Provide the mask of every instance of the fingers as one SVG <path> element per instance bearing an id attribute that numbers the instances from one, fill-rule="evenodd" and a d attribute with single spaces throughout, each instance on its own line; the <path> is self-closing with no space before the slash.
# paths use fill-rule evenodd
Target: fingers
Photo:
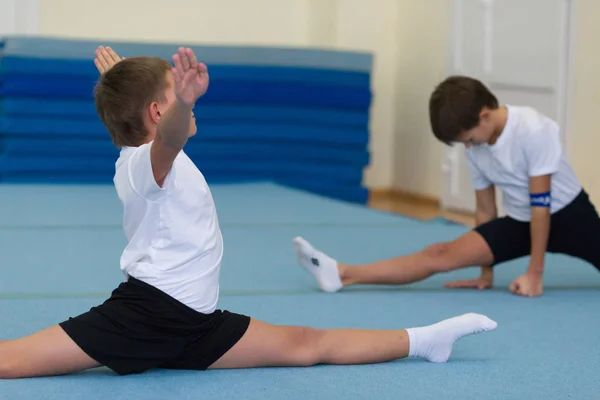
<path id="1" fill-rule="evenodd" d="M 208 73 L 208 69 L 206 65 L 203 63 L 198 63 L 197 65 L 197 69 L 199 74 L 204 74 Z"/>
<path id="2" fill-rule="evenodd" d="M 189 57 L 185 48 L 181 47 L 178 50 L 178 54 L 183 68 L 183 72 L 189 71 L 190 67 L 190 62 Z"/>
<path id="3" fill-rule="evenodd" d="M 521 296 L 528 296 L 530 295 L 526 293 L 528 292 L 519 284 L 520 283 L 514 282 L 510 285 L 509 289 L 513 294 Z"/>
<path id="4" fill-rule="evenodd" d="M 122 60 L 117 54 L 111 47 L 107 47 L 99 46 L 95 53 L 97 58 L 93 61 L 95 65 L 101 74 L 107 71 L 118 62 Z"/>
<path id="5" fill-rule="evenodd" d="M 196 69 L 200 72 L 205 72 L 207 69 L 205 64 L 199 62 L 194 52 L 191 48 L 187 48 L 179 47 L 177 54 L 181 63 L 184 72 L 190 69 L 196 70 Z"/>
<path id="6" fill-rule="evenodd" d="M 187 48 L 186 50 L 186 54 L 189 60 L 191 69 L 197 69 L 198 63 L 198 61 L 192 49 L 191 48 Z"/>
<path id="7" fill-rule="evenodd" d="M 110 47 L 106 47 L 104 50 L 106 54 L 106 57 L 112 60 L 113 65 L 121 60 L 121 59 L 114 50 Z"/>
<path id="8" fill-rule="evenodd" d="M 447 288 L 473 288 L 478 287 L 480 281 L 476 280 L 459 280 L 457 281 L 450 282 L 443 285 Z"/>
<path id="9" fill-rule="evenodd" d="M 106 70 L 106 69 L 102 63 L 100 62 L 98 58 L 97 58 L 93 60 L 96 67 L 100 73 L 100 74 L 104 74 Z"/>
<path id="10" fill-rule="evenodd" d="M 209 79 L 207 66 L 203 63 L 199 62 L 191 48 L 178 47 L 177 52 L 172 57 L 174 65 L 172 69 L 173 77 L 176 85 L 176 90 L 183 90 L 185 86 L 190 93 L 198 94 L 198 97 L 204 94 L 208 86 Z"/>
<path id="11" fill-rule="evenodd" d="M 110 64 L 108 62 L 105 51 L 103 47 L 100 47 L 96 50 L 95 55 L 96 53 L 96 58 L 94 59 L 94 63 L 97 68 L 102 75 L 105 72 L 110 68 Z"/>
<path id="12" fill-rule="evenodd" d="M 173 55 L 174 67 L 174 73 L 178 74 L 179 78 L 182 78 L 187 71 L 191 69 L 196 69 L 198 63 L 192 50 L 188 48 L 179 47 L 177 53 Z"/>
<path id="13" fill-rule="evenodd" d="M 449 288 L 458 288 L 463 286 L 465 284 L 461 281 L 454 281 L 452 282 L 451 282 L 444 284 L 444 287 Z"/>
<path id="14" fill-rule="evenodd" d="M 177 53 L 172 56 L 173 61 L 174 63 L 174 67 L 172 70 L 173 76 L 176 83 L 181 81 L 182 78 L 185 71 L 182 62 L 180 55 Z"/>

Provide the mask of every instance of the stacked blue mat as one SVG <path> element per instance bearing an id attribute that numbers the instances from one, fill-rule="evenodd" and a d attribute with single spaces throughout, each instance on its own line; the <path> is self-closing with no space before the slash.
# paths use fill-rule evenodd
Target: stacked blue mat
<path id="1" fill-rule="evenodd" d="M 371 102 L 370 80 L 372 55 L 364 53 L 288 48 L 190 46 L 210 68 L 211 86 L 206 96 L 200 99 L 195 109 L 199 130 L 186 148 L 186 152 L 203 171 L 209 183 L 233 183 L 253 181 L 269 181 L 351 202 L 365 203 L 369 192 L 362 186 L 363 170 L 369 162 L 369 110 Z M 93 99 L 93 88 L 99 77 L 92 60 L 98 44 L 110 45 L 123 57 L 140 55 L 157 56 L 169 60 L 179 44 L 118 43 L 27 37 L 3 38 L 0 62 L 0 183 L 111 183 L 118 152 L 96 114 Z"/>

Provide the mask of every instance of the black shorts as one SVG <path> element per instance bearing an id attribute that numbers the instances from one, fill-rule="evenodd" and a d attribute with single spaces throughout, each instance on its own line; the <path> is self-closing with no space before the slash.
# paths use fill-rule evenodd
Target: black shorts
<path id="1" fill-rule="evenodd" d="M 551 216 L 550 229 L 547 251 L 551 253 L 560 253 L 579 258 L 590 263 L 600 270 L 600 218 L 594 206 L 590 201 L 588 194 L 583 189 L 576 198 L 568 205 Z M 485 240 L 490 247 L 494 257 L 494 265 L 529 255 L 531 250 L 530 223 L 516 220 L 509 217 L 502 217 L 481 225 L 475 229 Z"/>
<path id="2" fill-rule="evenodd" d="M 251 319 L 246 316 L 218 310 L 210 314 L 202 314 L 192 309 L 158 289 L 134 278 L 130 277 L 127 282 L 123 282 L 102 305 L 95 307 L 83 314 L 60 323 L 61 327 L 83 351 L 96 361 L 121 375 L 139 373 L 155 368 L 168 369 L 205 370 L 236 344 L 246 332 Z"/>

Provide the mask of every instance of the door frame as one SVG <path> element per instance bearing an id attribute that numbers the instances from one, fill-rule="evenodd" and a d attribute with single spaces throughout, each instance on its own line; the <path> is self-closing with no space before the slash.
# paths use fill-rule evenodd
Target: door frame
<path id="1" fill-rule="evenodd" d="M 40 0 L 1 0 L 8 3 L 14 11 L 12 29 L 4 35 L 0 33 L 0 39 L 4 36 L 20 35 L 18 36 L 27 35 L 38 35 L 40 32 Z"/>
<path id="2" fill-rule="evenodd" d="M 562 117 L 563 127 L 563 149 L 567 157 L 570 158 L 572 147 L 573 109 L 574 87 L 574 59 L 573 55 L 577 37 L 577 6 L 578 0 L 562 0 L 567 14 L 561 29 L 566 33 L 563 44 L 565 48 L 565 52 L 561 67 L 558 96 L 564 99 L 559 113 Z M 464 0 L 452 0 L 453 4 L 452 16 L 453 20 L 449 27 L 451 42 L 447 49 L 447 65 L 448 75 L 460 73 L 462 66 L 462 60 L 455 55 L 462 53 L 462 43 L 458 38 L 462 37 L 462 30 L 463 24 L 461 10 L 464 4 Z M 453 191 L 453 182 L 464 177 L 454 177 L 460 171 L 456 163 L 457 152 L 461 150 L 445 147 L 442 150 L 441 170 L 442 178 L 442 186 L 440 190 L 440 207 L 442 212 L 448 209 L 452 209 L 456 207 L 448 207 L 449 200 L 446 196 Z"/>
<path id="3" fill-rule="evenodd" d="M 564 82 L 563 83 L 564 87 L 563 91 L 565 98 L 564 111 L 565 124 L 564 133 L 564 150 L 568 159 L 571 159 L 572 143 L 572 136 L 574 108 L 573 105 L 574 98 L 575 74 L 575 63 L 574 50 L 576 46 L 577 36 L 577 29 L 578 4 L 579 0 L 564 0 L 569 6 L 568 8 L 569 16 L 566 29 L 568 33 L 567 41 L 566 62 L 564 66 L 566 72 L 562 74 Z"/>

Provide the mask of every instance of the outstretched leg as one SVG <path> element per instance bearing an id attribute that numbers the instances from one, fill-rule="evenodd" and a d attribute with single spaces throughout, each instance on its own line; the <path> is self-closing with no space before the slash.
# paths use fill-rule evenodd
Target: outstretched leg
<path id="1" fill-rule="evenodd" d="M 482 315 L 471 313 L 445 320 L 429 326 L 398 330 L 321 329 L 293 326 L 275 326 L 253 319 L 246 333 L 238 343 L 210 367 L 210 369 L 311 366 L 319 364 L 333 364 L 340 365 L 382 363 L 409 357 L 423 358 L 432 362 L 445 362 L 449 359 L 455 341 L 465 336 L 493 330 L 497 327 L 497 323 Z"/>
<path id="2" fill-rule="evenodd" d="M 0 379 L 10 379 L 59 375 L 63 375 L 102 366 L 82 351 L 64 331 L 60 326 L 56 325 L 28 336 L 14 340 L 0 341 Z"/>
<path id="3" fill-rule="evenodd" d="M 407 284 L 423 280 L 435 274 L 473 266 L 489 265 L 493 263 L 494 257 L 490 248 L 481 235 L 475 231 L 470 231 L 453 241 L 435 244 L 415 253 L 372 263 L 354 266 L 343 264 L 316 249 L 307 240 L 297 236 L 293 241 L 294 250 L 299 264 L 312 274 L 316 279 L 321 289 L 327 292 L 335 292 L 344 287 L 359 284 Z"/>

